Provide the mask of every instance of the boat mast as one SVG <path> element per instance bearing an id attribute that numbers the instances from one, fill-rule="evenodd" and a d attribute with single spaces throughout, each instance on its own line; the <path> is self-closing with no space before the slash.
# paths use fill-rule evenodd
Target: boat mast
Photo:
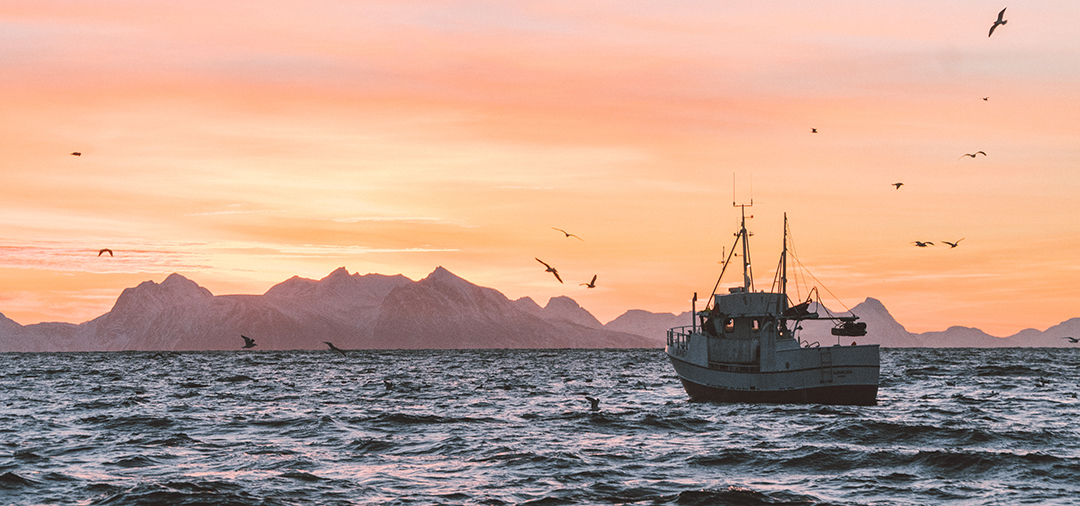
<path id="1" fill-rule="evenodd" d="M 753 205 L 752 186 L 751 191 L 750 204 L 737 204 L 735 196 L 735 173 L 733 173 L 733 183 L 732 187 L 733 193 L 733 207 L 741 207 L 741 224 L 739 233 L 737 235 L 736 244 L 741 238 L 742 246 L 743 272 L 744 284 L 744 291 L 748 293 L 753 291 L 753 282 L 752 269 L 750 260 L 748 240 L 749 235 L 746 229 L 746 216 L 745 209 Z"/>
<path id="2" fill-rule="evenodd" d="M 785 211 L 784 216 L 784 223 L 783 246 L 781 261 L 780 293 L 786 295 L 786 284 L 787 280 L 786 276 L 787 258 L 787 245 L 788 231 L 787 216 Z"/>
<path id="3" fill-rule="evenodd" d="M 741 225 L 739 235 L 742 245 L 743 274 L 744 282 L 744 291 L 748 293 L 753 291 L 753 279 L 748 240 L 749 233 L 746 228 L 746 216 L 745 211 L 746 207 L 752 206 L 752 200 L 751 203 L 741 205 L 733 203 L 734 206 L 741 208 Z"/>

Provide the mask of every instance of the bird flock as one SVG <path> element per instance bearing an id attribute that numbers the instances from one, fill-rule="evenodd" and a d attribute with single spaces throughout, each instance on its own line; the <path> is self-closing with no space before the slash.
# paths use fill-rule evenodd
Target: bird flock
<path id="1" fill-rule="evenodd" d="M 996 29 L 1000 26 L 1004 25 L 1008 22 L 1004 17 L 1007 7 L 999 12 L 996 19 L 989 28 L 988 37 L 992 36 Z M 560 283 L 564 283 L 556 268 L 538 258 L 535 259 L 545 266 L 545 272 L 550 272 Z M 962 159 L 965 157 L 976 158 L 977 155 L 988 156 L 985 151 L 980 150 L 972 153 L 966 153 L 961 155 L 958 159 Z M 553 229 L 563 233 L 566 238 L 574 238 L 583 241 L 581 237 L 560 228 L 552 227 Z M 912 243 L 917 247 L 923 248 L 931 246 L 935 243 L 928 241 L 913 241 Z M 585 286 L 589 289 L 596 288 L 596 275 L 594 275 L 591 281 L 587 283 L 580 283 L 580 286 Z M 107 248 L 103 248 L 99 250 L 98 256 L 108 253 L 110 257 L 114 256 L 113 250 Z M 890 183 L 897 191 L 906 183 L 900 182 Z M 953 248 L 957 247 L 958 241 L 953 242 L 943 241 L 943 243 L 948 244 Z M 76 157 L 82 157 L 81 151 L 74 151 L 69 154 Z M 813 135 L 818 133 L 818 128 L 814 127 L 810 131 Z M 989 96 L 981 97 L 983 101 L 989 101 Z"/>
<path id="2" fill-rule="evenodd" d="M 998 14 L 996 19 L 991 26 L 989 30 L 988 37 L 992 36 L 995 30 L 999 26 L 1004 25 L 1008 22 L 1004 17 L 1007 8 L 1003 8 Z M 964 153 L 956 160 L 960 160 L 966 157 L 974 159 L 979 155 L 986 157 L 987 153 L 981 150 L 970 153 Z M 917 240 L 910 243 L 919 248 L 925 248 L 934 245 L 934 242 Z M 950 249 L 956 248 L 963 238 L 955 241 L 940 241 L 950 246 Z M 902 182 L 891 183 L 897 191 L 905 184 Z M 980 98 L 984 101 L 989 101 L 990 96 L 985 96 Z M 816 127 L 812 132 L 817 133 Z"/>
<path id="3" fill-rule="evenodd" d="M 560 284 L 563 284 L 564 282 L 557 269 L 539 258 L 535 258 L 536 261 L 542 264 L 545 268 L 545 272 L 550 272 Z M 562 229 L 554 227 L 550 227 L 554 230 L 561 232 L 565 238 L 570 238 L 572 237 L 584 242 L 582 238 L 574 234 Z M 585 286 L 588 290 L 596 287 L 597 276 L 595 273 L 589 282 L 585 283 L 580 283 L 579 286 Z"/>

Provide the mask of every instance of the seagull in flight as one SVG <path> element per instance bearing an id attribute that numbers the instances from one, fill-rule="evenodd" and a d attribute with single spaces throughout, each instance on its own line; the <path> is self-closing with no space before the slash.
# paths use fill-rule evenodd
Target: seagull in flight
<path id="1" fill-rule="evenodd" d="M 595 288 L 595 284 L 597 277 L 598 276 L 594 274 L 591 281 L 588 283 L 582 283 L 579 285 L 583 286 L 587 286 L 587 288 L 592 289 L 590 288 Z"/>
<path id="2" fill-rule="evenodd" d="M 568 232 L 564 230 L 558 228 L 552 227 L 552 229 L 559 231 L 565 234 L 566 238 L 573 237 L 583 241 L 580 237 L 574 234 Z"/>
<path id="3" fill-rule="evenodd" d="M 107 253 L 111 256 L 110 257 L 114 256 L 112 249 L 104 248 L 99 250 L 98 257 L 102 256 L 103 254 Z"/>
<path id="4" fill-rule="evenodd" d="M 341 354 L 343 357 L 347 357 L 347 354 L 342 350 L 338 348 L 333 344 L 330 342 L 323 342 L 328 346 L 330 350 L 335 351 Z"/>
<path id="5" fill-rule="evenodd" d="M 242 335 L 241 336 L 244 340 L 245 343 L 243 347 L 244 349 L 249 348 L 256 346 L 255 340 L 246 336 Z"/>
<path id="6" fill-rule="evenodd" d="M 985 97 L 982 97 L 982 100 L 987 101 L 988 101 L 989 97 L 989 96 Z"/>
<path id="7" fill-rule="evenodd" d="M 552 267 L 538 258 L 535 259 L 546 267 L 546 272 L 551 272 L 560 283 L 564 283 L 563 282 L 556 269 Z"/>
<path id="8" fill-rule="evenodd" d="M 588 400 L 591 404 L 590 410 L 593 411 L 599 411 L 599 399 L 593 397 L 587 396 L 586 395 L 585 399 Z"/>
<path id="9" fill-rule="evenodd" d="M 81 156 L 81 152 L 76 151 L 69 154 L 72 156 L 80 157 Z"/>
<path id="10" fill-rule="evenodd" d="M 818 133 L 818 130 L 817 129 L 812 127 L 811 132 L 812 133 Z"/>
<path id="11" fill-rule="evenodd" d="M 957 159 L 961 159 L 965 156 L 975 158 L 977 154 L 982 154 L 983 156 L 987 156 L 985 152 L 983 151 L 977 151 L 974 153 L 967 153 L 963 155 L 959 158 Z"/>
<path id="12" fill-rule="evenodd" d="M 924 248 L 931 245 L 935 245 L 933 244 L 935 243 L 927 241 L 925 242 L 919 241 L 914 241 L 911 243 L 917 246 L 917 247 Z"/>
<path id="13" fill-rule="evenodd" d="M 1080 339 L 1079 339 L 1075 337 L 1068 336 L 1064 336 L 1061 338 L 1067 340 L 1073 343 L 1080 343 Z"/>
<path id="14" fill-rule="evenodd" d="M 954 242 L 945 241 L 941 241 L 945 244 L 947 244 L 952 248 L 953 248 L 957 247 L 959 242 L 963 240 L 965 238 L 961 238 L 961 239 Z"/>
<path id="15" fill-rule="evenodd" d="M 892 183 L 892 184 L 897 190 L 902 186 L 905 184 L 902 182 L 898 182 L 896 183 Z"/>
<path id="16" fill-rule="evenodd" d="M 1003 16 L 1007 8 L 1003 8 L 999 13 L 996 20 L 990 28 L 989 32 L 988 37 L 990 37 L 998 25 L 1003 25 L 1007 23 L 1007 20 L 1003 20 Z"/>

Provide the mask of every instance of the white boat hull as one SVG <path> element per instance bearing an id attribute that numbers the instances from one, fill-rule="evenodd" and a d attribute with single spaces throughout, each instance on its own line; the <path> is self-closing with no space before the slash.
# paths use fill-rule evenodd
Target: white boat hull
<path id="1" fill-rule="evenodd" d="M 766 364 L 764 369 L 759 365 L 701 363 L 700 356 L 687 356 L 686 349 L 668 345 L 668 355 L 689 397 L 694 401 L 743 402 L 758 403 L 812 403 L 842 405 L 876 405 L 879 376 L 879 351 L 877 345 L 862 345 L 778 350 L 771 364 Z M 699 334 L 693 337 L 705 338 Z"/>

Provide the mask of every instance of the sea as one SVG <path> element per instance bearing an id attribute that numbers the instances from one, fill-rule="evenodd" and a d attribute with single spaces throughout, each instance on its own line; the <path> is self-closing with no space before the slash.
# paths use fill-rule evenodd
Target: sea
<path id="1" fill-rule="evenodd" d="M 0 353 L 0 504 L 145 505 L 471 505 L 672 504 L 789 505 L 1080 504 L 1080 349 L 882 349 L 880 389 L 875 407 L 690 403 L 662 350 L 466 350 L 444 351 L 289 351 L 46 353 Z M 599 399 L 595 411 L 587 397 Z"/>

